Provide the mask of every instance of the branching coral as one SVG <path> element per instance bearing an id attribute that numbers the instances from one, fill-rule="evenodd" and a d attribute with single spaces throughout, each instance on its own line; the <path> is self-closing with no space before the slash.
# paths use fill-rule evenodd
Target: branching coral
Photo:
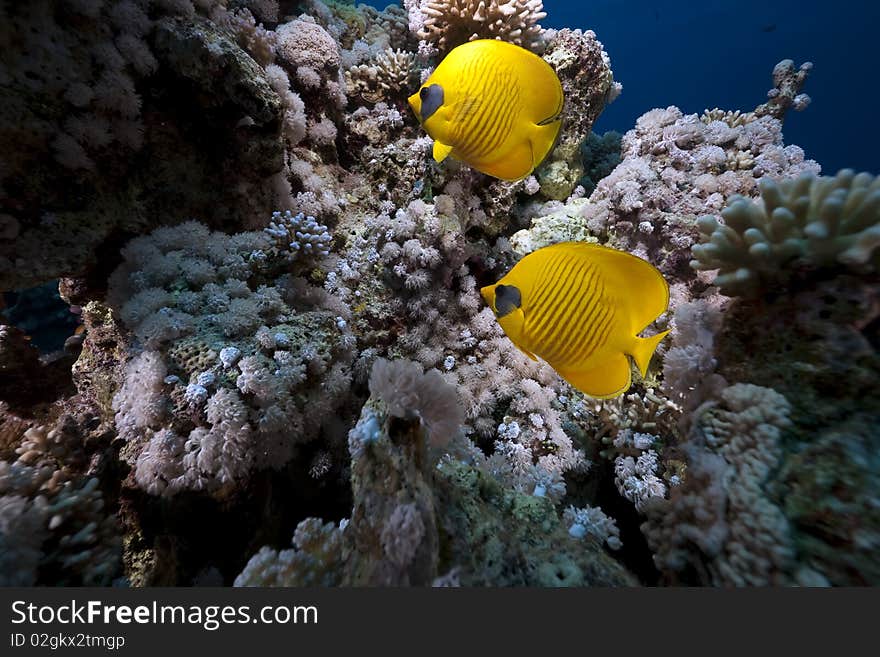
<path id="1" fill-rule="evenodd" d="M 413 82 L 415 57 L 414 53 L 389 47 L 377 55 L 371 62 L 355 66 L 345 72 L 346 88 L 348 95 L 358 95 L 368 102 L 376 103 L 386 99 L 401 99 L 409 90 Z"/>
<path id="2" fill-rule="evenodd" d="M 642 395 L 635 393 L 628 394 L 615 399 L 596 402 L 593 408 L 588 410 L 586 417 L 589 428 L 594 431 L 594 439 L 605 445 L 612 444 L 616 447 L 624 434 L 630 434 L 627 439 L 631 438 L 632 432 L 647 434 L 660 434 L 671 437 L 675 432 L 675 428 L 681 409 L 673 402 L 654 390 L 649 390 Z"/>
<path id="3" fill-rule="evenodd" d="M 45 583 L 75 585 L 109 585 L 119 571 L 121 546 L 119 527 L 115 516 L 107 511 L 99 478 L 84 476 L 84 463 L 76 446 L 63 444 L 61 438 L 71 430 L 60 423 L 57 428 L 38 427 L 26 432 L 19 449 L 20 459 L 16 462 L 0 461 L 0 581 L 5 585 L 35 585 L 43 577 L 52 578 Z"/>
<path id="4" fill-rule="evenodd" d="M 774 86 L 768 93 L 768 101 L 755 109 L 754 113 L 757 117 L 768 115 L 782 121 L 786 112 L 790 109 L 800 111 L 806 108 L 811 101 L 810 97 L 801 90 L 813 66 L 811 62 L 805 62 L 797 69 L 791 59 L 779 61 L 772 71 Z"/>
<path id="5" fill-rule="evenodd" d="M 538 22 L 546 17 L 541 0 L 421 0 L 421 2 L 408 2 L 411 28 L 416 26 L 418 35 L 445 52 L 465 42 L 481 38 L 500 39 L 530 48 L 536 48 L 540 43 L 542 30 Z"/>
<path id="6" fill-rule="evenodd" d="M 563 521 L 569 524 L 568 533 L 575 538 L 583 538 L 588 535 L 606 543 L 611 549 L 618 549 L 623 546 L 619 536 L 619 529 L 614 520 L 605 515 L 600 508 L 592 507 L 580 508 L 568 507 L 563 514 Z"/>
<path id="7" fill-rule="evenodd" d="M 283 212 L 277 211 L 273 213 L 271 222 L 264 232 L 274 238 L 281 250 L 289 250 L 291 254 L 307 257 L 325 257 L 329 254 L 330 246 L 332 239 L 326 226 L 317 222 L 314 217 L 306 217 L 304 213 L 294 214 L 288 210 Z"/>
<path id="8" fill-rule="evenodd" d="M 723 225 L 711 216 L 704 216 L 697 222 L 704 242 L 693 247 L 692 267 L 699 270 L 720 270 L 714 282 L 727 295 L 754 294 L 774 284 L 784 285 L 798 267 L 830 267 L 841 265 L 858 270 L 875 269 L 877 262 L 876 248 L 880 245 L 880 179 L 865 173 L 858 174 L 844 169 L 833 178 L 806 175 L 777 183 L 767 178 L 759 183 L 761 199 L 758 204 L 740 196 L 733 196 L 722 213 Z"/>
<path id="9" fill-rule="evenodd" d="M 53 428 L 42 425 L 30 428 L 24 432 L 20 445 L 15 451 L 18 456 L 17 463 L 41 469 L 51 468 L 52 473 L 51 478 L 41 484 L 41 488 L 53 492 L 74 477 L 74 473 L 85 469 L 86 461 L 82 448 L 82 438 L 72 418 L 70 424 L 61 423 Z"/>
<path id="10" fill-rule="evenodd" d="M 321 523 L 318 519 L 310 518 L 301 522 L 294 533 L 292 549 L 278 551 L 265 546 L 249 560 L 244 569 L 235 579 L 234 586 L 333 586 L 339 584 L 343 565 L 343 540 L 345 525 L 337 526 L 332 523 Z"/>
<path id="11" fill-rule="evenodd" d="M 712 109 L 706 109 L 699 119 L 707 125 L 717 121 L 725 122 L 730 128 L 738 128 L 756 119 L 755 112 L 743 112 L 739 110 L 724 110 L 717 108 Z"/>
<path id="12" fill-rule="evenodd" d="M 806 62 L 796 69 L 793 62 L 787 59 L 779 62 L 773 69 L 772 76 L 774 87 L 767 92 L 768 101 L 760 105 L 753 111 L 743 112 L 739 110 L 727 111 L 718 108 L 706 109 L 699 119 L 708 125 L 715 121 L 722 121 L 732 128 L 738 128 L 763 116 L 771 116 L 782 122 L 785 114 L 790 108 L 800 112 L 810 104 L 810 97 L 801 90 L 812 67 L 812 62 Z"/>

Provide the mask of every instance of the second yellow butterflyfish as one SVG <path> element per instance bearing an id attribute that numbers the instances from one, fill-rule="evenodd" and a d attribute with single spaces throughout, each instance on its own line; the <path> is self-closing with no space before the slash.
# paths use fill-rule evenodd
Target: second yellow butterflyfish
<path id="1" fill-rule="evenodd" d="M 644 339 L 637 335 L 667 310 L 670 289 L 659 271 L 648 262 L 628 253 L 590 243 L 566 242 L 542 248 L 525 256 L 497 283 L 482 288 L 481 293 L 510 340 L 530 358 L 541 357 L 574 387 L 592 397 L 607 398 L 619 396 L 631 386 L 631 371 L 628 356 L 632 356 L 643 377 L 656 347 L 668 330 Z"/>
<path id="2" fill-rule="evenodd" d="M 415 95 L 410 96 L 409 103 L 427 133 L 434 139 L 433 156 L 439 162 L 450 156 L 484 173 L 505 180 L 519 180 L 530 174 L 546 157 L 554 145 L 560 130 L 564 100 L 562 85 L 553 68 L 539 56 L 514 44 L 496 40 L 476 40 L 456 47 L 441 62 Z"/>

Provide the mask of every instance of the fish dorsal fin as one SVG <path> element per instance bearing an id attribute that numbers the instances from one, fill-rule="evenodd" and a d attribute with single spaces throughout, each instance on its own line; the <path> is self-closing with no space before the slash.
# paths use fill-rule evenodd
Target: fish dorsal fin
<path id="1" fill-rule="evenodd" d="M 641 332 L 660 315 L 667 310 L 669 299 L 669 288 L 667 282 L 656 268 L 645 260 L 626 252 L 595 244 L 580 242 L 569 242 L 556 245 L 588 259 L 597 265 L 607 286 L 607 293 L 626 309 L 634 334 Z"/>
<path id="2" fill-rule="evenodd" d="M 442 162 L 450 154 L 453 149 L 453 146 L 445 144 L 439 141 L 435 140 L 433 147 L 433 157 L 436 162 Z"/>

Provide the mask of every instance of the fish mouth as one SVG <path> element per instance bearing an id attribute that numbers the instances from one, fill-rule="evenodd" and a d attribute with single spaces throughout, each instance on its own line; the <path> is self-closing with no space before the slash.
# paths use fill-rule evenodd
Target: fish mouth
<path id="1" fill-rule="evenodd" d="M 488 306 L 494 311 L 495 310 L 493 302 L 494 292 L 495 287 L 494 283 L 493 285 L 485 286 L 480 289 L 480 293 L 483 298 Z"/>
<path id="2" fill-rule="evenodd" d="M 412 110 L 420 120 L 420 114 L 418 106 L 420 101 L 419 95 L 420 94 L 416 93 L 408 97 L 407 101 Z"/>

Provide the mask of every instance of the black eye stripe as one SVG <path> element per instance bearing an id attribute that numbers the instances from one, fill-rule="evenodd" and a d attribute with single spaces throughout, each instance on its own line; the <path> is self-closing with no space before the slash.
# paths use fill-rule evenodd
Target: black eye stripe
<path id="1" fill-rule="evenodd" d="M 505 316 L 514 310 L 521 307 L 522 301 L 520 290 L 516 286 L 502 285 L 497 285 L 495 292 L 495 308 L 496 314 L 499 318 Z"/>
<path id="2" fill-rule="evenodd" d="M 442 87 L 437 84 L 432 84 L 420 90 L 421 105 L 420 112 L 422 122 L 431 117 L 442 105 L 444 101 L 444 92 Z"/>

